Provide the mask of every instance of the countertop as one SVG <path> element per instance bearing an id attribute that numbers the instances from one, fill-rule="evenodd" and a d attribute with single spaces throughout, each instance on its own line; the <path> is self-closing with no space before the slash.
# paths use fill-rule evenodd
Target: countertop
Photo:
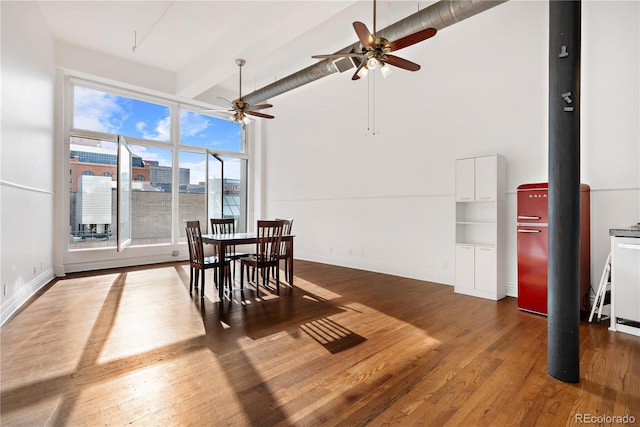
<path id="1" fill-rule="evenodd" d="M 608 231 L 610 236 L 619 237 L 635 237 L 640 238 L 640 222 L 639 224 L 628 226 L 629 227 L 612 228 Z"/>

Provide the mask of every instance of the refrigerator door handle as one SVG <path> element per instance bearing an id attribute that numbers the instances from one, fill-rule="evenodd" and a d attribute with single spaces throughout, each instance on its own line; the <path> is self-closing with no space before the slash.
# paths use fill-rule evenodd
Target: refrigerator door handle
<path id="1" fill-rule="evenodd" d="M 518 229 L 517 232 L 520 233 L 540 233 L 541 231 L 542 230 L 522 229 Z"/>
<path id="2" fill-rule="evenodd" d="M 539 220 L 542 218 L 539 216 L 531 216 L 519 215 L 516 217 L 520 220 Z"/>

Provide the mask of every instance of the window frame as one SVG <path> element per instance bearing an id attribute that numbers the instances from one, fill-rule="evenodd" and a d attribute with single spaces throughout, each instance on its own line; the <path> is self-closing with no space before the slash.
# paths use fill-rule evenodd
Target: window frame
<path id="1" fill-rule="evenodd" d="M 212 106 L 198 101 L 181 99 L 172 95 L 147 93 L 143 90 L 119 87 L 111 83 L 104 83 L 64 72 L 61 77 L 63 108 L 63 138 L 62 169 L 69 170 L 70 141 L 72 137 L 97 139 L 117 143 L 118 135 L 114 134 L 77 128 L 73 126 L 74 114 L 74 89 L 78 86 L 115 95 L 169 107 L 170 118 L 170 136 L 168 140 L 146 139 L 125 135 L 129 146 L 145 146 L 172 150 L 171 231 L 170 243 L 129 246 L 126 251 L 118 253 L 116 247 L 71 249 L 68 238 L 70 201 L 68 179 L 62 181 L 61 202 L 63 208 L 61 216 L 62 244 L 62 263 L 66 271 L 82 271 L 87 269 L 140 264 L 175 260 L 175 254 L 183 259 L 188 256 L 185 243 L 180 240 L 179 228 L 182 224 L 178 216 L 179 190 L 179 151 L 187 151 L 201 153 L 208 159 L 209 154 L 214 153 L 219 156 L 239 159 L 245 161 L 246 168 L 244 172 L 245 191 L 243 203 L 246 207 L 244 214 L 245 228 L 249 220 L 247 214 L 250 201 L 248 191 L 250 175 L 249 169 L 251 164 L 247 129 L 242 126 L 240 146 L 241 152 L 232 152 L 189 145 L 180 143 L 180 111 L 184 110 L 222 120 L 223 118 L 215 114 L 198 112 Z M 205 182 L 205 197 L 208 197 L 209 182 Z M 209 202 L 205 198 L 205 210 Z M 163 256 L 159 260 L 156 255 Z"/>

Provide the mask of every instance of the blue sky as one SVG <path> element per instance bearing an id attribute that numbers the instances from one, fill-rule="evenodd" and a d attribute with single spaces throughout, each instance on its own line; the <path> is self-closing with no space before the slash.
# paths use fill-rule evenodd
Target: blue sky
<path id="1" fill-rule="evenodd" d="M 170 107 L 103 92 L 75 85 L 74 100 L 74 127 L 80 129 L 115 134 L 159 141 L 170 142 Z M 180 126 L 181 144 L 216 150 L 236 152 L 240 150 L 240 126 L 232 121 L 184 110 L 180 110 Z M 196 183 L 204 180 L 204 156 L 180 152 L 180 167 L 187 167 L 191 169 L 191 182 Z M 132 151 L 146 160 L 157 160 L 162 166 L 171 166 L 171 147 L 168 143 L 167 149 L 159 149 L 152 147 L 133 146 Z"/>
<path id="2" fill-rule="evenodd" d="M 76 86 L 74 97 L 75 102 L 74 125 L 77 128 L 154 140 L 159 141 L 169 141 L 170 133 L 170 110 L 168 106 L 161 105 L 107 93 L 87 88 Z M 240 129 L 238 124 L 224 119 L 188 111 L 180 110 L 180 123 L 181 143 L 206 148 L 227 151 L 239 151 Z"/>

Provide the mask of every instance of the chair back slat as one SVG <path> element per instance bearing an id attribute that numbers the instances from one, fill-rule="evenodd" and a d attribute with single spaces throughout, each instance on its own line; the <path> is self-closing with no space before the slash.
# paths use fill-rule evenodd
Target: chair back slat
<path id="1" fill-rule="evenodd" d="M 275 259 L 279 254 L 284 225 L 284 221 L 280 220 L 257 220 L 256 256 L 260 259 L 265 261 Z"/>
<path id="2" fill-rule="evenodd" d="M 235 218 L 210 218 L 211 230 L 211 234 L 231 234 L 235 233 Z M 235 254 L 235 245 L 226 245 L 226 251 L 225 256 L 227 256 Z M 214 245 L 214 254 L 218 256 L 217 249 L 217 245 Z"/>
<path id="3" fill-rule="evenodd" d="M 276 218 L 274 219 L 283 221 L 283 235 L 290 235 L 292 230 L 293 219 Z M 289 249 L 289 241 L 282 240 L 280 247 L 279 256 L 284 257 L 288 255 Z"/>
<path id="4" fill-rule="evenodd" d="M 199 221 L 188 221 L 185 228 L 188 241 L 189 252 L 190 256 L 190 261 L 192 265 L 197 264 L 201 266 L 204 264 L 204 251 L 201 232 L 200 225 Z"/>
<path id="5" fill-rule="evenodd" d="M 213 234 L 230 234 L 235 233 L 235 222 L 234 218 L 210 218 L 211 227 L 212 231 L 210 232 Z"/>

